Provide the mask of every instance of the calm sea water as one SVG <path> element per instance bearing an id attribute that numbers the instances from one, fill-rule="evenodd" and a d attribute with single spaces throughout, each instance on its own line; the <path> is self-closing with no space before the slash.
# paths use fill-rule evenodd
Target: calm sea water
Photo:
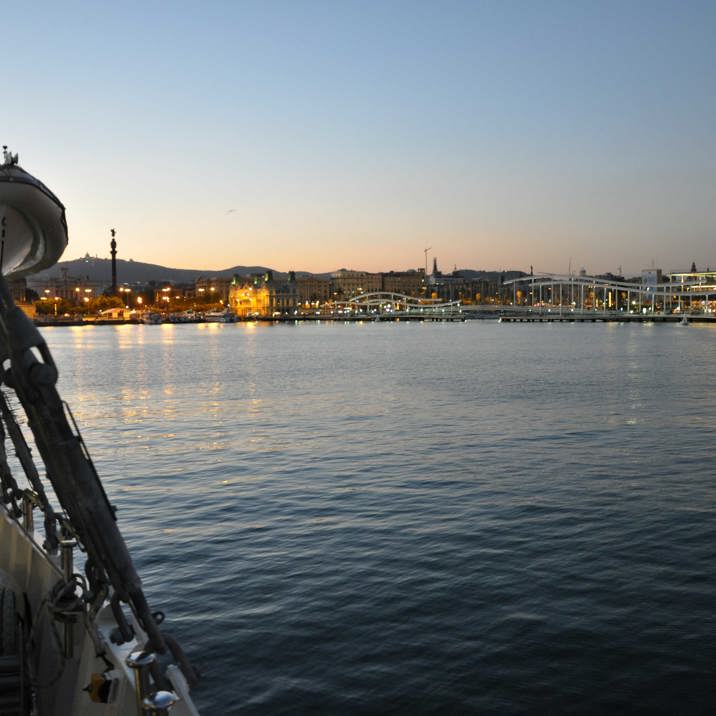
<path id="1" fill-rule="evenodd" d="M 167 624 L 204 673 L 195 697 L 204 714 L 611 712 L 711 713 L 716 709 L 716 543 L 714 427 L 716 423 L 716 329 L 667 325 L 539 325 L 474 322 L 463 324 L 188 325 L 57 328 L 43 331 L 61 368 L 60 390 L 72 406 L 102 476 L 154 608 L 167 611 Z"/>

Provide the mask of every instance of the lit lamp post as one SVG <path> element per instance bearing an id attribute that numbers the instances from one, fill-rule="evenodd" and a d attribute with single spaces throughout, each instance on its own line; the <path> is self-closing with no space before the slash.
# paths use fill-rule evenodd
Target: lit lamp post
<path id="1" fill-rule="evenodd" d="M 131 288 L 127 287 L 119 287 L 119 292 L 124 295 L 124 298 L 125 308 L 129 309 L 128 301 L 129 303 L 129 295 L 127 294 L 131 293 Z"/>

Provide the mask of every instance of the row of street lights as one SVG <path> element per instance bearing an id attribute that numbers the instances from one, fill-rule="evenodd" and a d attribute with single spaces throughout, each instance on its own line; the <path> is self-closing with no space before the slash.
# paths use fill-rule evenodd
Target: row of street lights
<path id="1" fill-rule="evenodd" d="M 77 295 L 78 303 L 81 299 L 86 305 L 91 300 L 94 289 L 77 287 L 73 290 Z M 117 290 L 126 308 L 130 308 L 132 288 L 124 286 L 120 286 Z M 161 289 L 161 301 L 168 306 L 173 297 L 176 300 L 181 300 L 181 295 L 176 295 L 172 297 L 171 293 L 173 289 L 170 287 L 165 287 Z M 45 296 L 40 297 L 44 301 L 54 300 L 54 311 L 56 316 L 58 311 L 57 304 L 63 298 L 55 295 L 51 300 L 50 295 L 52 293 L 50 289 L 44 289 Z M 217 289 L 213 285 L 207 289 L 202 287 L 198 289 L 198 293 L 202 296 L 207 292 L 213 297 Z M 137 295 L 135 301 L 137 307 L 141 309 L 144 303 L 144 299 L 142 295 Z"/>

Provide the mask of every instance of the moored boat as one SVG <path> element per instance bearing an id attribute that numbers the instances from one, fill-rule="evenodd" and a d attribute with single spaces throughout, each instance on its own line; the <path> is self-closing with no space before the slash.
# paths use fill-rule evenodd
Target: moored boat
<path id="1" fill-rule="evenodd" d="M 204 320 L 207 322 L 214 322 L 227 323 L 236 322 L 237 317 L 229 308 L 222 311 L 209 311 L 204 314 Z"/>
<path id="2" fill-rule="evenodd" d="M 153 325 L 161 324 L 163 322 L 163 318 L 161 314 L 156 312 L 146 312 L 141 315 L 140 322 L 144 324 Z"/>

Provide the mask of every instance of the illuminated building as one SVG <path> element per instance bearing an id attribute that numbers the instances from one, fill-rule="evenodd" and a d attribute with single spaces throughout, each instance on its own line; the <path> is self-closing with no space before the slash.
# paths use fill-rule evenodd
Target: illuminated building
<path id="1" fill-rule="evenodd" d="M 679 294 L 678 311 L 687 311 L 696 310 L 711 313 L 716 312 L 716 272 L 709 269 L 701 272 L 695 270 L 696 267 L 692 265 L 692 270 L 688 272 L 674 272 L 669 274 L 669 281 L 673 292 Z"/>
<path id="2" fill-rule="evenodd" d="M 298 300 L 299 296 L 295 274 L 290 272 L 288 279 L 275 279 L 272 271 L 268 271 L 263 274 L 257 274 L 243 280 L 235 276 L 229 288 L 228 296 L 229 306 L 238 317 L 259 317 L 268 318 L 281 315 L 292 315 L 298 308 Z"/>

